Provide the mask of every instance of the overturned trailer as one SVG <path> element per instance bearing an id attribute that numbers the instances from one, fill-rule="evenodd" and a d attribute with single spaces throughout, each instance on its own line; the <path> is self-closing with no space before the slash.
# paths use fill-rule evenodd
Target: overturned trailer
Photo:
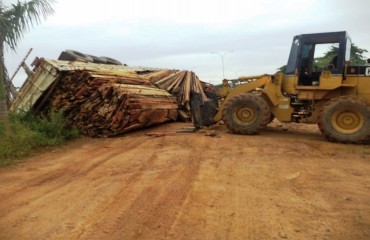
<path id="1" fill-rule="evenodd" d="M 202 101 L 206 101 L 207 97 L 203 90 L 202 84 L 194 73 L 187 71 L 167 70 L 143 67 L 134 67 L 123 65 L 111 65 L 57 60 L 35 59 L 34 64 L 34 69 L 21 88 L 11 107 L 11 111 L 29 111 L 47 116 L 52 111 L 63 111 L 70 124 L 78 128 L 85 134 L 93 137 L 118 135 L 132 130 L 177 119 L 179 110 L 182 115 L 190 114 L 190 93 L 199 95 Z"/>

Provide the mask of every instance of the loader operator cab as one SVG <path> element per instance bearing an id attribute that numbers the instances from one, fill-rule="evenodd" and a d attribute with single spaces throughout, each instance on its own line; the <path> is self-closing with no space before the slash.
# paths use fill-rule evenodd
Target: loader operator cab
<path id="1" fill-rule="evenodd" d="M 346 32 L 331 32 L 329 33 L 306 34 L 295 36 L 294 38 L 285 74 L 288 75 L 293 75 L 297 76 L 297 86 L 318 86 L 320 78 L 323 72 L 330 72 L 331 76 L 342 76 L 345 63 L 350 60 L 351 41 Z"/>

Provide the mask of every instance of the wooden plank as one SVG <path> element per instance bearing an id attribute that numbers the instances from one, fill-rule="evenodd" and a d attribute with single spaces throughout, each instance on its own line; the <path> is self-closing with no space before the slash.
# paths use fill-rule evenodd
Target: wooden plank
<path id="1" fill-rule="evenodd" d="M 196 75 L 192 72 L 187 71 L 167 70 L 141 72 L 129 71 L 125 72 L 95 71 L 77 70 L 79 71 L 68 71 L 56 86 L 54 91 L 45 103 L 45 107 L 43 111 L 46 113 L 51 110 L 65 109 L 68 118 L 71 123 L 76 126 L 87 135 L 92 136 L 112 136 L 124 133 L 138 128 L 172 120 L 176 120 L 178 116 L 178 109 L 181 109 L 182 119 L 190 119 L 190 93 L 193 91 L 201 94 L 204 99 L 207 97 L 203 89 L 202 83 Z"/>

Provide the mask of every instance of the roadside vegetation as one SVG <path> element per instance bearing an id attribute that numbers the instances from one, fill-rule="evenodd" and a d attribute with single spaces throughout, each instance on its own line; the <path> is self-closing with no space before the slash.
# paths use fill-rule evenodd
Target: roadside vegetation
<path id="1" fill-rule="evenodd" d="M 12 115 L 8 112 L 8 107 L 14 97 L 11 90 L 13 85 L 9 77 L 4 61 L 4 50 L 9 49 L 16 52 L 16 48 L 23 36 L 30 28 L 39 23 L 48 16 L 54 13 L 52 6 L 55 0 L 41 0 L 19 1 L 13 4 L 6 5 L 4 1 L 0 0 L 0 97 L 0 167 L 11 163 L 21 158 L 30 154 L 31 150 L 43 146 L 51 146 L 60 144 L 67 139 L 77 135 L 77 131 L 66 128 L 65 122 L 61 113 L 52 114 L 48 119 L 33 116 L 27 113 Z"/>
<path id="2" fill-rule="evenodd" d="M 28 113 L 20 113 L 9 116 L 9 120 L 10 130 L 4 131 L 5 126 L 0 121 L 0 167 L 19 161 L 23 157 L 30 155 L 34 151 L 43 147 L 49 147 L 59 145 L 65 143 L 66 140 L 76 138 L 80 135 L 77 129 L 68 127 L 68 126 L 62 112 L 56 112 L 58 113 L 53 113 L 47 118 L 32 115 Z"/>

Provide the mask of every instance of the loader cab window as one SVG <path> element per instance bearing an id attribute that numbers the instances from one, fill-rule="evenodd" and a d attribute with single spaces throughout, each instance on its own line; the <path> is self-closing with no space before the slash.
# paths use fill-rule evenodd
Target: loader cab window
<path id="1" fill-rule="evenodd" d="M 285 74 L 289 75 L 294 74 L 296 67 L 299 50 L 300 42 L 298 37 L 295 37 L 293 41 L 292 48 L 291 46 L 291 51 L 289 57 L 286 69 Z"/>
<path id="2" fill-rule="evenodd" d="M 320 72 L 324 70 L 328 70 L 330 71 L 338 68 L 338 52 L 339 46 L 338 42 L 333 44 L 318 44 L 317 43 L 314 57 L 315 67 L 315 71 L 319 71 Z"/>
<path id="3" fill-rule="evenodd" d="M 338 55 L 339 43 L 326 43 L 322 44 L 304 44 L 301 49 L 300 59 L 299 78 L 299 85 L 307 86 L 318 85 L 321 73 L 324 71 L 336 72 L 338 69 Z"/>
<path id="4" fill-rule="evenodd" d="M 304 44 L 301 48 L 300 60 L 299 75 L 299 85 L 312 85 L 312 81 L 313 63 L 314 57 L 313 59 L 315 49 L 315 45 L 311 44 Z"/>

